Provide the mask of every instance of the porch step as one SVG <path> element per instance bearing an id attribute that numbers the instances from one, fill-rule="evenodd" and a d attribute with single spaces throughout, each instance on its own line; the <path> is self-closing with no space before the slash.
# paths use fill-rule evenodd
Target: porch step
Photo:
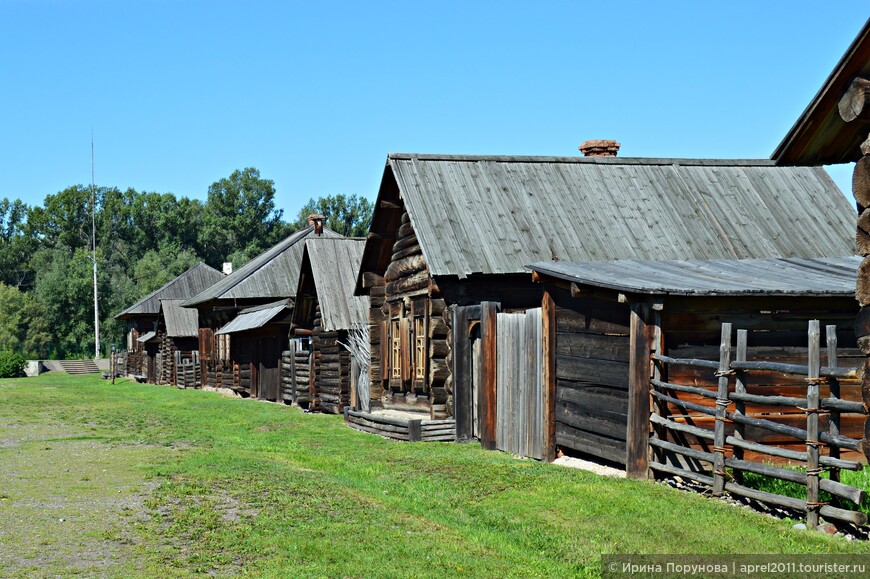
<path id="1" fill-rule="evenodd" d="M 101 372 L 94 360 L 61 360 L 59 361 L 65 373 L 72 374 L 96 374 Z"/>

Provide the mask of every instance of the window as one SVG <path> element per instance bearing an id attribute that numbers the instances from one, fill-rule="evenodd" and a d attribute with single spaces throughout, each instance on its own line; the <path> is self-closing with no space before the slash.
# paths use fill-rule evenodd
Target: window
<path id="1" fill-rule="evenodd" d="M 390 341 L 391 339 L 391 357 L 390 362 L 391 378 L 397 379 L 401 379 L 402 375 L 402 369 L 401 360 L 402 356 L 401 347 L 401 338 L 400 321 L 396 319 L 392 321 L 391 326 Z"/>
<path id="2" fill-rule="evenodd" d="M 425 380 L 426 359 L 427 355 L 426 348 L 426 340 L 425 317 L 419 316 L 414 318 L 414 341 L 415 345 L 414 368 L 414 374 L 415 380 Z"/>

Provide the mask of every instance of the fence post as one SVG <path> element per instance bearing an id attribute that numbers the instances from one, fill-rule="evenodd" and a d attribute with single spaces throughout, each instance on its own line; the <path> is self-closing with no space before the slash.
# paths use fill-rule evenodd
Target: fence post
<path id="1" fill-rule="evenodd" d="M 718 385 L 716 403 L 716 412 L 714 430 L 713 496 L 719 496 L 724 493 L 725 479 L 725 442 L 726 436 L 725 429 L 726 411 L 729 404 L 728 391 L 728 376 L 730 372 L 731 340 L 732 327 L 730 323 L 722 323 L 719 368 L 716 374 L 718 378 Z"/>
<path id="2" fill-rule="evenodd" d="M 650 357 L 651 347 L 649 336 L 650 329 L 646 322 L 649 316 L 649 304 L 636 303 L 631 305 L 630 322 L 628 411 L 626 452 L 626 475 L 630 478 L 648 478 L 648 456 L 650 417 L 649 399 L 650 395 Z"/>
<path id="3" fill-rule="evenodd" d="M 834 368 L 838 367 L 838 361 L 836 325 L 826 325 L 826 332 L 827 352 L 828 366 Z M 835 436 L 840 434 L 840 411 L 835 408 L 830 409 L 829 428 L 829 434 Z M 829 396 L 833 399 L 840 399 L 841 395 L 839 379 L 832 377 L 828 378 L 829 390 Z M 833 458 L 840 458 L 840 448 L 834 444 L 829 447 L 829 455 Z M 830 480 L 840 482 L 840 469 L 833 467 L 830 470 Z M 839 498 L 833 495 L 832 502 L 834 506 L 841 506 Z"/>
<path id="4" fill-rule="evenodd" d="M 819 397 L 820 351 L 820 326 L 818 320 L 811 320 L 809 324 L 808 337 L 808 362 L 806 419 L 807 423 L 807 465 L 806 469 L 807 481 L 807 527 L 812 528 L 817 527 L 819 522 L 819 512 L 821 505 L 819 501 L 819 430 Z"/>
<path id="5" fill-rule="evenodd" d="M 737 332 L 737 342 L 736 361 L 743 362 L 747 360 L 747 347 L 748 331 L 740 328 Z M 743 370 L 736 370 L 735 392 L 741 394 L 746 393 L 746 372 Z M 745 440 L 745 425 L 738 422 L 735 425 L 735 438 L 741 440 Z M 740 415 L 745 415 L 745 402 L 739 401 L 735 401 L 735 414 Z M 740 447 L 734 447 L 733 450 L 735 459 L 742 460 L 744 457 L 744 450 Z M 734 469 L 735 482 L 739 483 L 743 482 L 743 470 Z"/>

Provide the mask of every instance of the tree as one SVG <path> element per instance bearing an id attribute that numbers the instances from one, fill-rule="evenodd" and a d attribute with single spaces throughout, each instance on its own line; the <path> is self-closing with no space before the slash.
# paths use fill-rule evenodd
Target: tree
<path id="1" fill-rule="evenodd" d="M 217 268 L 232 253 L 241 249 L 257 254 L 277 243 L 288 231 L 281 219 L 284 211 L 276 209 L 274 201 L 275 193 L 273 181 L 261 178 L 258 169 L 248 167 L 242 171 L 235 170 L 230 176 L 214 183 L 209 187 L 207 200 L 203 212 L 203 220 L 199 238 L 199 245 L 207 263 Z"/>
<path id="2" fill-rule="evenodd" d="M 342 235 L 350 237 L 361 237 L 367 235 L 369 230 L 373 213 L 373 204 L 365 198 L 357 195 L 346 196 L 342 194 L 309 200 L 300 210 L 298 219 L 294 225 L 297 230 L 308 226 L 308 216 L 313 213 L 319 213 L 325 216 L 325 226 Z"/>
<path id="3" fill-rule="evenodd" d="M 32 358 L 42 358 L 48 354 L 51 338 L 41 306 L 31 293 L 23 292 L 14 287 L 0 283 L 0 310 L 3 314 L 0 318 L 0 349 L 9 351 Z"/>
<path id="4" fill-rule="evenodd" d="M 29 287 L 33 281 L 33 271 L 29 265 L 30 257 L 40 242 L 30 232 L 27 224 L 28 206 L 19 200 L 11 201 L 5 198 L 0 201 L 0 282 L 23 289 Z"/>
<path id="5" fill-rule="evenodd" d="M 166 244 L 158 250 L 149 250 L 137 261 L 134 270 L 134 277 L 139 295 L 138 300 L 164 285 L 197 263 L 198 257 L 189 249 L 182 250 L 175 244 Z"/>

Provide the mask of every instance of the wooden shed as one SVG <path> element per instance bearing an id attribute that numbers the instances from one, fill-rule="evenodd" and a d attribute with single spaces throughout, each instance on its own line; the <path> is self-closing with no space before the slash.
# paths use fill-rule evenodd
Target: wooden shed
<path id="1" fill-rule="evenodd" d="M 128 323 L 126 368 L 127 374 L 138 375 L 145 375 L 149 383 L 157 383 L 158 378 L 157 363 L 158 345 L 155 341 L 156 337 L 158 318 L 162 299 L 188 299 L 225 277 L 222 273 L 200 261 L 188 270 L 116 315 L 115 319 L 124 320 Z"/>
<path id="2" fill-rule="evenodd" d="M 389 154 L 383 176 L 356 286 L 357 295 L 370 295 L 372 414 L 395 412 L 414 413 L 421 419 L 455 419 L 457 439 L 480 438 L 485 447 L 515 449 L 497 441 L 498 415 L 513 411 L 481 403 L 481 384 L 495 384 L 498 371 L 523 366 L 491 357 L 502 315 L 503 340 L 517 343 L 536 330 L 533 309 L 539 307 L 543 288 L 532 282 L 524 266 L 542 260 L 674 259 L 734 259 L 758 257 L 811 257 L 850 254 L 851 208 L 821 168 L 780 168 L 765 160 L 642 159 L 614 157 L 504 157 Z M 809 216 L 809 207 L 826 206 L 824 216 Z M 796 229 L 805 233 L 799 238 L 790 236 Z M 524 439 L 520 432 L 512 440 Z"/>
<path id="3" fill-rule="evenodd" d="M 598 457 L 627 467 L 630 473 L 646 476 L 647 440 L 650 429 L 650 355 L 652 351 L 676 359 L 714 360 L 713 369 L 671 368 L 666 381 L 716 390 L 715 362 L 720 356 L 721 325 L 724 321 L 747 331 L 746 359 L 806 364 L 808 319 L 836 325 L 842 365 L 855 365 L 858 353 L 852 323 L 858 308 L 852 296 L 858 257 L 685 261 L 539 262 L 530 267 L 545 289 L 543 303 L 545 417 L 540 435 L 551 459 L 556 449 Z M 774 373 L 750 381 L 747 392 L 792 396 L 802 386 Z M 858 417 L 843 420 L 842 431 L 862 439 L 864 421 Z M 790 438 L 764 435 L 763 442 L 787 448 L 807 448 Z M 861 400 L 860 381 L 842 381 L 843 397 Z M 772 412 L 770 407 L 749 404 L 746 416 L 766 416 Z M 803 411 L 777 418 L 788 425 L 806 418 Z M 686 416 L 682 421 L 694 425 L 709 424 L 709 416 Z"/>
<path id="4" fill-rule="evenodd" d="M 352 387 L 355 383 L 354 368 L 348 348 L 348 331 L 368 322 L 368 300 L 354 295 L 354 287 L 364 244 L 364 239 L 344 238 L 308 239 L 305 244 L 293 317 L 294 335 L 311 338 L 311 370 L 308 382 L 293 382 L 293 376 L 289 376 L 293 386 L 292 399 L 299 404 L 299 396 L 310 408 L 332 413 L 341 413 L 357 399 Z"/>
<path id="5" fill-rule="evenodd" d="M 191 388 L 199 386 L 198 333 L 197 311 L 181 307 L 182 299 L 161 299 L 155 338 L 159 349 L 159 363 L 157 369 L 158 384 L 168 384 Z"/>
<path id="6" fill-rule="evenodd" d="M 288 299 L 243 309 L 230 321 L 214 333 L 215 339 L 232 336 L 230 343 L 231 358 L 239 368 L 238 382 L 234 387 L 239 393 L 256 398 L 282 402 L 280 372 L 281 353 L 287 343 L 291 320 L 292 304 Z"/>
<path id="7" fill-rule="evenodd" d="M 201 382 L 203 386 L 231 388 L 241 394 L 280 401 L 280 374 L 272 371 L 279 368 L 282 351 L 286 350 L 290 323 L 285 324 L 298 284 L 299 272 L 305 240 L 314 237 L 341 237 L 336 233 L 323 227 L 321 219 L 305 228 L 291 235 L 208 288 L 183 303 L 183 307 L 197 309 L 199 322 L 199 353 L 201 369 Z M 228 325 L 245 311 L 237 326 Z M 268 320 L 260 324 L 265 312 L 274 314 Z M 274 311 L 278 302 L 282 303 L 280 312 Z M 266 309 L 257 310 L 261 305 Z"/>

